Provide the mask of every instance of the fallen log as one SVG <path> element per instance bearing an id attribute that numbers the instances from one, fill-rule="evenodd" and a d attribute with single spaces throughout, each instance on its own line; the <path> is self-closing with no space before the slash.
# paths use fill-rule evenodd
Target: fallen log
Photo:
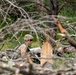
<path id="1" fill-rule="evenodd" d="M 76 48 L 76 42 L 68 35 L 70 34 L 65 34 L 65 39 L 68 41 L 70 45 Z"/>
<path id="2" fill-rule="evenodd" d="M 66 39 L 64 40 L 67 40 L 70 45 L 76 48 L 76 42 L 72 39 L 68 33 L 63 33 L 65 34 L 57 34 L 60 35 Z"/>
<path id="3" fill-rule="evenodd" d="M 69 35 L 68 31 L 62 27 L 62 25 L 59 20 L 58 18 L 54 18 L 55 22 L 56 22 L 58 27 L 60 31 L 63 35 L 61 36 L 65 36 L 64 37 L 68 42 L 70 45 L 76 48 L 76 43 Z"/>
<path id="4" fill-rule="evenodd" d="M 57 70 L 56 72 L 55 70 L 52 71 L 52 70 L 50 70 L 50 68 L 41 68 L 41 67 L 38 67 L 37 68 L 35 67 L 33 68 L 33 65 L 32 66 L 30 65 L 30 66 L 28 66 L 28 71 L 26 67 L 23 66 L 22 67 L 11 67 L 9 66 L 8 68 L 7 66 L 4 67 L 4 66 L 0 65 L 0 69 L 2 69 L 2 70 L 0 70 L 2 74 L 3 70 L 5 70 L 10 72 L 13 72 L 13 74 L 18 75 L 19 72 L 20 74 L 25 75 L 26 74 L 26 75 L 62 75 L 62 74 L 64 75 L 64 74 L 69 73 L 70 74 L 72 73 L 72 75 L 75 74 L 76 71 L 76 67 L 66 68 L 62 70 Z M 32 70 L 30 71 L 31 68 L 32 67 Z M 26 65 L 25 66 L 26 66 Z M 31 66 L 31 67 L 30 67 Z M 30 68 L 30 69 L 29 68 Z M 38 70 L 39 70 L 39 71 Z"/>

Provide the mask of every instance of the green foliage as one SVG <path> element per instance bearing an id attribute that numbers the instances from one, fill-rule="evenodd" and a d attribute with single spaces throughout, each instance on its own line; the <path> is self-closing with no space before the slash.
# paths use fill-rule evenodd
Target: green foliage
<path id="1" fill-rule="evenodd" d="M 38 41 L 36 41 L 32 43 L 31 48 L 38 47 L 39 46 Z"/>
<path id="2" fill-rule="evenodd" d="M 64 65 L 64 60 L 62 60 L 56 59 L 58 60 L 54 60 L 53 69 L 59 69 L 59 68 L 64 66 L 61 66 Z M 63 64 L 61 65 L 59 64 Z"/>
<path id="3" fill-rule="evenodd" d="M 74 53 L 64 53 L 64 57 L 67 58 L 73 58 L 74 57 Z"/>
<path id="4" fill-rule="evenodd" d="M 38 9 L 37 4 L 32 1 L 36 1 L 35 0 L 31 0 L 31 1 L 22 2 L 18 2 L 17 4 L 18 6 L 23 8 L 27 13 L 36 12 L 38 13 L 38 17 L 37 15 L 34 19 L 36 20 L 36 19 L 40 20 L 44 20 L 45 19 L 40 19 L 41 16 L 39 16 L 39 13 Z M 71 2 L 68 2 L 67 5 L 66 3 L 64 7 L 59 14 L 60 15 L 72 17 L 76 16 L 76 10 L 74 9 L 76 5 L 75 4 L 76 0 L 74 0 Z M 7 16 L 6 20 L 8 23 L 8 25 L 10 25 L 15 22 L 18 18 L 23 18 L 19 13 L 21 12 L 15 12 L 19 15 L 12 15 L 12 13 L 9 13 Z M 9 46 L 5 45 L 4 48 L 14 48 L 18 43 L 15 38 L 15 40 L 14 40 L 14 39 L 9 43 L 10 45 Z M 24 43 L 23 37 L 26 33 L 30 33 L 28 32 L 24 33 L 26 32 L 20 32 L 17 36 L 20 42 L 23 43 Z M 1 17 L 0 22 L 0 28 L 4 28 L 2 27 L 7 26 L 7 24 L 4 20 L 3 22 L 4 19 L 2 15 L 0 13 L 0 19 Z M 48 8 L 49 10 L 50 8 L 50 0 L 48 1 L 49 0 L 44 0 L 44 7 Z M 31 46 L 34 47 L 38 46 L 37 42 L 38 44 L 37 40 L 36 42 L 37 38 L 36 35 L 34 35 L 34 44 Z M 39 38 L 39 41 L 42 43 L 45 38 L 42 34 L 38 34 Z M 6 38 L 5 39 L 7 40 L 11 38 L 12 34 L 8 35 L 10 34 L 6 35 Z M 61 5 L 63 2 L 63 0 L 57 0 L 59 1 L 59 5 Z M 61 38 L 61 36 L 57 35 L 56 38 L 57 40 Z M 5 3 L 5 1 L 1 0 L 0 3 L 0 4 Z M 71 19 L 69 22 L 73 22 Z M 46 26 L 49 24 L 45 23 Z M 16 11 L 20 11 L 18 10 L 16 9 Z M 59 33 L 58 29 L 57 32 L 58 33 Z M 31 16 L 30 13 L 29 15 Z M 75 21 L 74 18 L 73 20 Z M 4 30 L 3 32 L 5 33 Z M 14 12 L 13 10 L 12 12 Z M 74 1 L 74 4 L 73 2 Z"/>
<path id="5" fill-rule="evenodd" d="M 65 16 L 71 17 L 75 17 L 76 15 L 76 0 L 75 2 L 73 1 L 74 2 L 71 1 L 69 2 L 68 2 L 65 4 L 63 8 L 59 14 Z M 62 1 L 59 3 L 63 3 L 63 1 Z M 75 5 L 74 6 L 74 4 L 75 4 Z"/>

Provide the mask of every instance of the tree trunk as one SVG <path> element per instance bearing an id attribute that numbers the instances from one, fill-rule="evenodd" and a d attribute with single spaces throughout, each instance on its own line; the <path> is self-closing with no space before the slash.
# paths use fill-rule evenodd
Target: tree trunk
<path id="1" fill-rule="evenodd" d="M 49 0 L 50 4 L 50 11 L 49 16 L 50 14 L 50 20 L 53 20 L 53 17 L 57 17 L 58 13 L 58 0 Z M 57 27 L 56 24 L 52 23 L 48 23 L 50 24 L 48 26 L 54 29 L 54 31 L 56 31 L 55 27 Z M 55 40 L 55 37 L 54 38 Z"/>

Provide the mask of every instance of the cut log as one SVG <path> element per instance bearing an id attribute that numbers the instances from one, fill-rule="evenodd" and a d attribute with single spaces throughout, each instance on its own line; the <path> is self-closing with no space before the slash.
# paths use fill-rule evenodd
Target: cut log
<path id="1" fill-rule="evenodd" d="M 47 41 L 45 42 L 43 42 L 41 53 L 41 58 L 52 58 L 53 49 L 52 48 L 51 44 Z M 46 63 L 51 63 L 52 65 L 53 61 L 52 59 L 48 60 L 49 59 L 41 59 L 40 62 L 41 60 L 41 65 L 45 64 Z"/>

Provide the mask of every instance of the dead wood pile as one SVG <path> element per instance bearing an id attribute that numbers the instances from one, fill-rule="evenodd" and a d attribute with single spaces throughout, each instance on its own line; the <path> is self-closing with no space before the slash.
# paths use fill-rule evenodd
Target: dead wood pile
<path id="1" fill-rule="evenodd" d="M 40 59 L 44 59 L 49 60 L 53 59 L 54 63 L 53 64 L 47 63 L 46 64 L 43 68 L 40 64 L 35 63 L 32 65 L 29 64 L 26 58 L 24 59 L 23 59 L 19 57 L 18 59 L 17 55 L 18 56 L 15 51 L 16 50 L 7 50 L 5 51 L 0 51 L 0 75 L 8 75 L 6 74 L 11 75 L 15 75 L 13 74 L 17 75 L 22 74 L 23 75 L 27 74 L 25 75 L 70 75 L 68 74 L 73 75 L 75 75 L 76 73 L 76 58 L 71 58 L 59 57 L 55 55 L 54 54 L 52 58 L 45 58 L 37 57 Z M 14 59 L 13 57 L 14 55 Z"/>

